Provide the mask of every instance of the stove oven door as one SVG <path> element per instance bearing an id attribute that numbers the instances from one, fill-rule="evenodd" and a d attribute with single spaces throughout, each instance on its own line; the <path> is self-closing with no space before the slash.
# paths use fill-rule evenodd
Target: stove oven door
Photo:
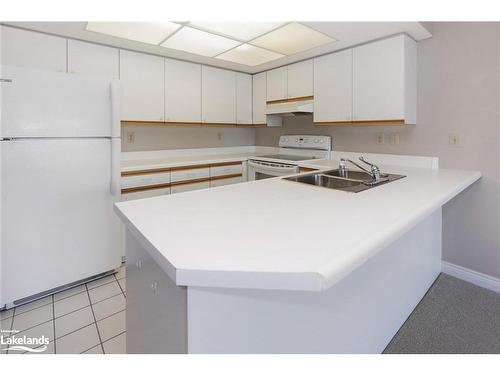
<path id="1" fill-rule="evenodd" d="M 291 175 L 299 172 L 299 166 L 293 165 L 253 160 L 248 160 L 248 181 L 258 180 L 275 177 Z"/>

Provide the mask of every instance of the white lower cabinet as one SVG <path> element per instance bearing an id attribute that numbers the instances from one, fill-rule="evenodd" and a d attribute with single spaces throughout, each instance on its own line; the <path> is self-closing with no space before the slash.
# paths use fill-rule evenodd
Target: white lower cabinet
<path id="1" fill-rule="evenodd" d="M 171 181 L 174 182 L 206 178 L 210 177 L 210 170 L 208 166 L 203 168 L 182 169 L 180 170 L 172 170 L 171 175 Z"/>
<path id="2" fill-rule="evenodd" d="M 126 201 L 146 198 L 163 195 L 167 195 L 170 194 L 170 187 L 166 188 L 154 189 L 149 190 L 139 191 L 127 193 L 122 193 L 122 201 Z"/>
<path id="3" fill-rule="evenodd" d="M 171 194 L 173 194 L 191 191 L 209 188 L 210 186 L 210 182 L 208 181 L 202 181 L 204 182 L 191 183 L 185 184 L 175 185 L 171 187 Z"/>

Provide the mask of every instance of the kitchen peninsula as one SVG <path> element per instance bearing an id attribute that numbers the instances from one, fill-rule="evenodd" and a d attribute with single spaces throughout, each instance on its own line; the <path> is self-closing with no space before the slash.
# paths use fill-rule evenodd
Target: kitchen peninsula
<path id="1" fill-rule="evenodd" d="M 438 169 L 437 163 L 425 168 L 409 161 L 406 165 L 391 165 L 391 160 L 381 158 L 382 172 L 402 174 L 405 178 L 359 193 L 351 193 L 287 181 L 280 177 L 179 194 L 118 203 L 115 209 L 126 226 L 127 278 L 127 353 L 381 353 L 441 271 L 441 207 L 481 177 L 479 172 Z M 304 167 L 327 170 L 337 168 L 339 153 L 331 160 L 308 161 Z"/>

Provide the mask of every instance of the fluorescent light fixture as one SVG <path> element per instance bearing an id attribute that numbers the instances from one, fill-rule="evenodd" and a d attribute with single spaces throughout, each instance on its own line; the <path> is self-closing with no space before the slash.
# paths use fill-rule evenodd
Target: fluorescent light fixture
<path id="1" fill-rule="evenodd" d="M 184 51 L 200 55 L 212 57 L 237 46 L 242 43 L 241 42 L 227 38 L 189 27 L 184 27 L 176 33 L 162 44 L 163 47 Z"/>
<path id="2" fill-rule="evenodd" d="M 182 26 L 178 24 L 171 22 L 154 23 L 146 22 L 87 22 L 86 30 L 99 33 L 140 42 L 158 45 L 174 32 Z"/>
<path id="3" fill-rule="evenodd" d="M 299 23 L 293 22 L 269 33 L 250 41 L 251 44 L 287 55 L 290 55 L 336 41 L 334 39 L 324 34 L 314 30 Z"/>
<path id="4" fill-rule="evenodd" d="M 283 25 L 283 22 L 190 22 L 194 27 L 226 36 L 243 41 L 248 41 L 259 36 L 279 27 L 279 26 Z"/>
<path id="5" fill-rule="evenodd" d="M 220 55 L 215 58 L 250 66 L 254 66 L 258 65 L 274 60 L 284 57 L 284 55 L 247 44 L 243 44 Z"/>

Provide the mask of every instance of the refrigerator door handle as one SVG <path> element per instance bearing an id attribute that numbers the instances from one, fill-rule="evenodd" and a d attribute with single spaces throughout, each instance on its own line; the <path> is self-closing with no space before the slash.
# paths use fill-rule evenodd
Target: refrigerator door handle
<path id="1" fill-rule="evenodd" d="M 111 138 L 111 170 L 110 191 L 111 195 L 119 199 L 121 193 L 120 189 L 121 175 L 121 138 Z"/>
<path id="2" fill-rule="evenodd" d="M 8 79 L 0 78 L 0 83 L 12 83 L 13 81 L 12 79 Z"/>
<path id="3" fill-rule="evenodd" d="M 120 96 L 120 81 L 116 79 L 112 79 L 110 86 L 111 106 L 111 137 L 120 137 L 121 129 L 121 123 L 120 119 L 121 115 Z"/>

